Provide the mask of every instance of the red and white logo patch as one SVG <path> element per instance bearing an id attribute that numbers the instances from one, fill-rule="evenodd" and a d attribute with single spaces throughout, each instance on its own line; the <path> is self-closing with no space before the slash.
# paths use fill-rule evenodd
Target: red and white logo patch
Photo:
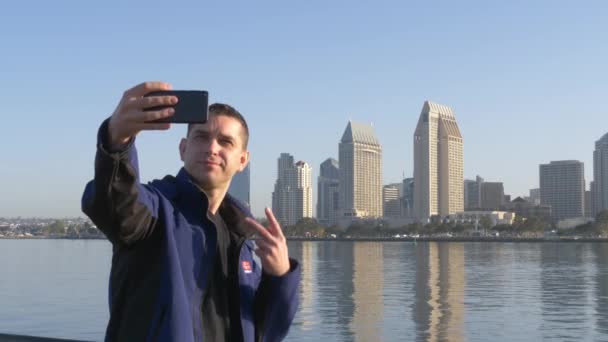
<path id="1" fill-rule="evenodd" d="M 250 262 L 248 261 L 242 261 L 242 266 L 244 273 L 248 274 L 252 272 L 252 267 Z"/>

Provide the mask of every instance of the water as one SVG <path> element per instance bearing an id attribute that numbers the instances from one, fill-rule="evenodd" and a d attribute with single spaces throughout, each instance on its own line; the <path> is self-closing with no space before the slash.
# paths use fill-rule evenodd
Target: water
<path id="1" fill-rule="evenodd" d="M 289 242 L 290 254 L 301 261 L 303 282 L 300 293 L 300 307 L 287 341 L 535 341 L 544 340 L 567 341 L 608 341 L 608 243 L 421 243 L 414 245 L 410 242 Z M 107 309 L 107 287 L 111 250 L 109 242 L 98 240 L 0 240 L 0 332 L 89 340 L 102 340 L 108 316 Z"/>

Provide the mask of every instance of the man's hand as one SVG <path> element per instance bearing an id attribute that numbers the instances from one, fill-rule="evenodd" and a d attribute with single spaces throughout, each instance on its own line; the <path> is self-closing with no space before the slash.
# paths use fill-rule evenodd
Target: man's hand
<path id="1" fill-rule="evenodd" d="M 160 119 L 173 115 L 174 109 L 170 108 L 154 111 L 145 111 L 143 109 L 158 106 L 175 105 L 178 99 L 174 96 L 156 96 L 144 97 L 148 92 L 157 91 L 170 90 L 172 85 L 162 82 L 145 82 L 125 91 L 121 100 L 111 118 L 108 127 L 110 148 L 116 148 L 121 147 L 127 143 L 142 130 L 165 130 L 170 127 L 170 123 L 149 123 L 149 121 Z"/>
<path id="2" fill-rule="evenodd" d="M 285 236 L 283 234 L 280 226 L 273 214 L 270 208 L 266 208 L 265 211 L 269 223 L 268 228 L 263 227 L 260 223 L 251 218 L 246 218 L 246 224 L 257 232 L 260 237 L 255 241 L 258 248 L 254 251 L 261 259 L 264 272 L 270 275 L 277 276 L 282 276 L 289 272 L 290 264 L 288 254 L 288 250 Z"/>

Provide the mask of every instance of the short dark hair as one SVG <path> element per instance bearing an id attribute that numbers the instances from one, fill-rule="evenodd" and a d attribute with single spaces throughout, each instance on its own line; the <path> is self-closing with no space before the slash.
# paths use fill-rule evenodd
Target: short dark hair
<path id="1" fill-rule="evenodd" d="M 236 109 L 231 106 L 227 104 L 219 103 L 214 103 L 209 106 L 208 111 L 208 117 L 221 115 L 232 118 L 236 120 L 241 124 L 243 131 L 243 148 L 246 149 L 248 144 L 249 134 L 249 130 L 246 121 L 242 115 Z M 193 124 L 188 124 L 188 130 L 187 134 L 189 135 Z"/>

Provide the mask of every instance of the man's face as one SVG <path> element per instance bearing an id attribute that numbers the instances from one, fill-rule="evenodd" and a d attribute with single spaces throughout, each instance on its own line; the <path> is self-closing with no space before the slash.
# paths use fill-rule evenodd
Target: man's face
<path id="1" fill-rule="evenodd" d="M 228 187 L 231 179 L 235 173 L 243 170 L 248 163 L 249 153 L 243 146 L 243 128 L 238 120 L 222 115 L 214 115 L 209 117 L 207 123 L 193 125 L 187 137 L 180 142 L 180 155 L 186 170 L 194 180 L 202 189 L 207 190 Z"/>

